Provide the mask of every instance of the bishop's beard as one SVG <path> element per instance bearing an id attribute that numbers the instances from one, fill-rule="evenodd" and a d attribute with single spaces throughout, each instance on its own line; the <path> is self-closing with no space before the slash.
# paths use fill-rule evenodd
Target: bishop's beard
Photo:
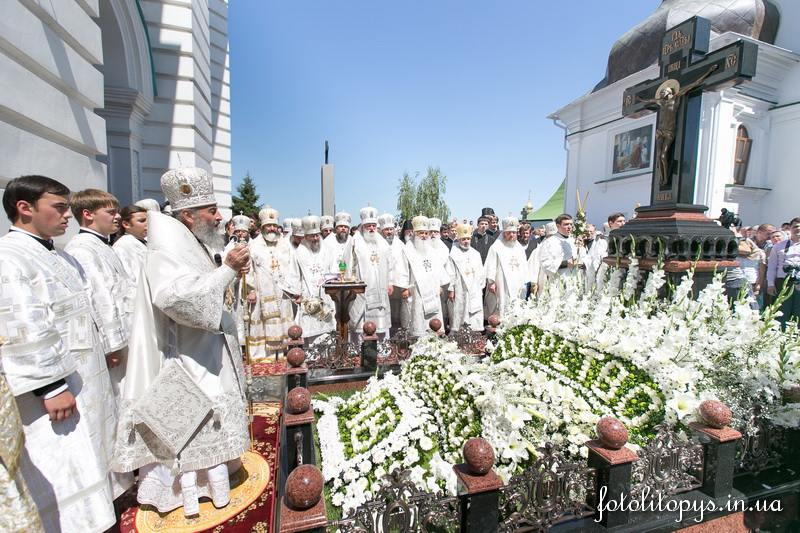
<path id="1" fill-rule="evenodd" d="M 459 241 L 458 243 L 458 247 L 463 251 L 468 251 L 471 246 L 468 242 L 465 246 L 462 242 Z"/>
<path id="2" fill-rule="evenodd" d="M 216 225 L 199 218 L 197 222 L 191 230 L 193 234 L 199 241 L 215 251 L 221 251 L 225 245 L 225 236 Z"/>
<path id="3" fill-rule="evenodd" d="M 432 244 L 430 240 L 426 240 L 414 238 L 413 243 L 415 250 L 421 255 L 427 255 L 431 249 L 431 244 Z"/>
<path id="4" fill-rule="evenodd" d="M 377 233 L 373 232 L 365 231 L 363 233 L 362 231 L 362 236 L 365 242 L 372 244 L 375 244 L 377 241 Z"/>
<path id="5" fill-rule="evenodd" d="M 279 236 L 277 232 L 275 231 L 266 231 L 262 232 L 264 238 L 266 242 L 271 244 L 275 243 L 279 240 Z"/>
<path id="6" fill-rule="evenodd" d="M 302 243 L 305 246 L 312 252 L 314 253 L 318 253 L 320 251 L 321 247 L 321 241 L 317 240 L 318 241 L 312 241 L 306 240 L 304 239 Z"/>
<path id="7" fill-rule="evenodd" d="M 395 237 L 394 233 L 383 237 L 387 242 L 387 243 L 391 245 L 392 244 Z"/>
<path id="8" fill-rule="evenodd" d="M 344 234 L 336 233 L 336 239 L 339 244 L 343 244 L 346 243 L 349 236 L 349 234 Z"/>
<path id="9" fill-rule="evenodd" d="M 516 243 L 517 243 L 516 239 L 506 240 L 504 237 L 502 242 L 505 246 L 509 248 L 513 248 Z"/>

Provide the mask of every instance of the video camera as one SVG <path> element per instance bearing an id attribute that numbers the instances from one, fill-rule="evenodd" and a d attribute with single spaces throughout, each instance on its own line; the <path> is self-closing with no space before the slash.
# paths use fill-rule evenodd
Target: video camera
<path id="1" fill-rule="evenodd" d="M 734 213 L 729 211 L 725 208 L 721 208 L 721 214 L 718 220 L 722 226 L 728 229 L 732 226 L 737 227 L 741 226 L 741 219 Z"/>

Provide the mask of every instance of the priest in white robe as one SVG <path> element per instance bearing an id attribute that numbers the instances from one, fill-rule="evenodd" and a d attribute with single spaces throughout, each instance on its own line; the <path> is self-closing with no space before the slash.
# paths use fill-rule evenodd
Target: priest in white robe
<path id="1" fill-rule="evenodd" d="M 247 340 L 251 359 L 257 361 L 276 355 L 286 348 L 287 330 L 295 322 L 291 298 L 300 294 L 299 281 L 294 275 L 295 271 L 293 267 L 294 251 L 286 238 L 281 236 L 278 223 L 279 212 L 269 207 L 266 207 L 259 212 L 259 220 L 261 227 L 261 234 L 250 242 L 252 270 L 247 274 L 248 296 L 250 306 L 249 336 Z"/>
<path id="2" fill-rule="evenodd" d="M 541 252 L 544 246 L 540 245 L 536 247 L 528 258 L 528 263 L 529 275 L 531 282 L 531 288 L 530 293 L 533 295 L 540 293 L 546 284 L 547 278 L 545 271 L 541 268 Z M 544 239 L 549 238 L 557 232 L 555 222 L 548 222 L 545 226 L 545 232 Z"/>
<path id="3" fill-rule="evenodd" d="M 450 251 L 446 268 L 450 281 L 448 295 L 450 309 L 451 329 L 458 330 L 465 324 L 475 331 L 480 331 L 484 330 L 483 292 L 486 282 L 485 270 L 479 252 L 471 247 L 473 228 L 465 224 L 459 224 L 456 228 L 456 240 Z"/>
<path id="4" fill-rule="evenodd" d="M 577 275 L 585 266 L 582 261 L 586 253 L 576 243 L 572 235 L 573 223 L 572 217 L 567 214 L 563 214 L 555 219 L 556 233 L 542 242 L 540 254 L 540 265 L 548 282 L 562 275 Z"/>
<path id="5" fill-rule="evenodd" d="M 11 231 L 0 239 L 0 301 L 5 302 L 0 308 L 0 358 L 6 379 L 17 404 L 23 425 L 25 453 L 20 456 L 19 469 L 28 486 L 45 530 L 49 532 L 103 532 L 116 522 L 108 464 L 111 452 L 106 441 L 109 420 L 113 420 L 115 404 L 103 347 L 96 328 L 99 320 L 94 313 L 89 294 L 90 287 L 78 262 L 68 254 L 55 249 L 51 238 L 65 234 L 69 221 L 69 190 L 59 182 L 42 176 L 25 176 L 10 181 L 5 188 L 3 202 L 12 224 Z"/>
<path id="6" fill-rule="evenodd" d="M 392 250 L 378 231 L 378 213 L 374 207 L 365 207 L 360 210 L 361 223 L 357 232 L 353 238 L 352 252 L 345 256 L 345 262 L 351 265 L 350 271 L 353 277 L 366 283 L 365 293 L 356 295 L 349 307 L 349 329 L 351 342 L 356 342 L 366 320 L 375 323 L 377 335 L 382 339 L 388 335 L 391 326 L 390 297 L 393 293 L 392 276 Z"/>
<path id="7" fill-rule="evenodd" d="M 450 280 L 444 268 L 440 267 L 435 253 L 430 245 L 429 232 L 429 221 L 427 217 L 417 216 L 412 221 L 413 235 L 403 248 L 402 258 L 396 266 L 395 284 L 401 291 L 409 317 L 409 330 L 412 336 L 421 337 L 429 330 L 429 321 L 434 318 L 443 319 L 440 296 Z"/>
<path id="8" fill-rule="evenodd" d="M 113 466 L 116 471 L 129 472 L 139 468 L 138 501 L 164 512 L 183 506 L 185 516 L 195 516 L 199 510 L 199 497 L 210 497 L 217 508 L 229 504 L 229 474 L 241 467 L 239 459 L 249 446 L 244 372 L 233 313 L 224 304 L 225 294 L 234 280 L 249 263 L 248 247 L 242 244 L 228 252 L 222 265 L 217 267 L 212 254 L 222 246 L 223 235 L 217 229 L 222 218 L 217 206 L 212 179 L 204 169 L 182 168 L 166 172 L 161 179 L 161 186 L 172 207 L 172 216 L 149 211 L 148 253 L 137 297 Z"/>
<path id="9" fill-rule="evenodd" d="M 329 236 L 334 231 L 335 217 L 328 215 L 324 215 L 320 217 L 321 223 L 321 237 L 323 240 Z"/>
<path id="10" fill-rule="evenodd" d="M 444 269 L 448 263 L 450 250 L 441 238 L 441 228 L 442 224 L 440 218 L 431 217 L 429 220 L 429 237 L 430 245 L 438 262 L 440 267 Z M 447 292 L 443 291 L 440 297 L 443 316 L 442 322 L 444 331 L 449 331 L 450 327 L 450 322 L 448 300 Z"/>
<path id="11" fill-rule="evenodd" d="M 137 285 L 147 250 L 146 242 L 147 234 L 147 209 L 137 205 L 132 205 L 122 209 L 120 213 L 121 217 L 121 230 L 123 234 L 114 242 L 113 247 L 134 287 L 134 292 Z"/>
<path id="12" fill-rule="evenodd" d="M 486 279 L 486 292 L 484 306 L 484 311 L 487 317 L 496 314 L 502 319 L 506 307 L 513 299 L 526 297 L 527 284 L 529 280 L 529 273 L 525 251 L 518 241 L 517 236 L 519 225 L 518 219 L 509 216 L 502 221 L 502 232 L 489 249 L 485 263 Z"/>
<path id="13" fill-rule="evenodd" d="M 330 256 L 335 260 L 337 265 L 341 262 L 346 255 L 349 257 L 352 251 L 353 239 L 350 233 L 352 218 L 350 214 L 345 212 L 339 212 L 334 216 L 335 222 L 334 232 L 329 235 L 322 241 L 324 247 L 328 249 Z M 350 265 L 346 265 L 348 272 Z"/>
<path id="14" fill-rule="evenodd" d="M 309 345 L 322 335 L 334 332 L 336 327 L 335 314 L 335 305 L 330 296 L 326 294 L 323 285 L 326 279 L 326 275 L 332 275 L 337 271 L 339 259 L 335 255 L 331 248 L 322 245 L 320 234 L 320 220 L 318 216 L 309 215 L 302 219 L 304 239 L 295 251 L 294 275 L 299 281 L 301 294 L 298 303 L 296 323 L 302 327 L 305 343 Z"/>
<path id="15" fill-rule="evenodd" d="M 395 287 L 396 267 L 399 261 L 403 259 L 402 252 L 404 244 L 396 233 L 395 220 L 393 215 L 386 213 L 378 216 L 378 228 L 381 234 L 391 249 L 391 276 L 390 283 Z M 389 297 L 390 303 L 391 329 L 395 331 L 401 327 L 407 327 L 409 318 L 402 315 L 405 308 L 402 304 L 401 290 L 393 290 Z"/>

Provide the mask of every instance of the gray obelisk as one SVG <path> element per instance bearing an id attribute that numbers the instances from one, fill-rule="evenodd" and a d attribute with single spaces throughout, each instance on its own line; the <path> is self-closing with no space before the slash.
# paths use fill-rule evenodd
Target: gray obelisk
<path id="1" fill-rule="evenodd" d="M 334 165 L 330 164 L 328 159 L 329 145 L 327 139 L 325 142 L 324 163 L 321 167 L 321 215 L 326 215 L 333 216 L 335 208 L 334 195 Z"/>

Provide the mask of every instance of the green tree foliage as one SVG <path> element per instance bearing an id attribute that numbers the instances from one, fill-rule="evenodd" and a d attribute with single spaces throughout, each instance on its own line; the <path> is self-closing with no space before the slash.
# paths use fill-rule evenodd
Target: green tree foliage
<path id="1" fill-rule="evenodd" d="M 449 220 L 450 210 L 444 199 L 447 178 L 438 167 L 428 167 L 426 174 L 417 184 L 418 173 L 413 178 L 406 172 L 399 181 L 398 186 L 397 208 L 402 219 L 409 219 L 419 215 L 438 218 L 443 221 Z"/>
<path id="2" fill-rule="evenodd" d="M 248 171 L 246 175 L 235 191 L 238 193 L 232 197 L 232 210 L 235 216 L 241 213 L 246 215 L 250 215 L 259 211 L 259 195 L 256 190 L 256 187 Z"/>

